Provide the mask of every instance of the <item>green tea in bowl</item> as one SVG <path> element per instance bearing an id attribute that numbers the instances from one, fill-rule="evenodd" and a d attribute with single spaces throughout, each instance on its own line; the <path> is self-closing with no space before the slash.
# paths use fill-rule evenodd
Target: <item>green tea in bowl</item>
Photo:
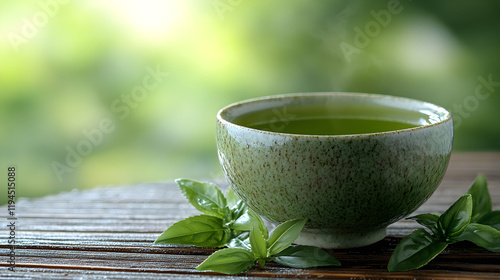
<path id="1" fill-rule="evenodd" d="M 256 212 L 272 222 L 278 223 L 297 218 L 307 218 L 307 224 L 295 243 L 326 248 L 345 248 L 369 245 L 383 238 L 388 225 L 410 214 L 432 195 L 445 173 L 451 151 L 453 136 L 453 122 L 450 114 L 443 108 L 426 102 L 383 95 L 348 93 L 313 93 L 264 97 L 235 103 L 220 110 L 217 116 L 217 143 L 219 158 L 225 174 L 233 190 Z"/>
<path id="2" fill-rule="evenodd" d="M 360 116 L 359 111 L 364 109 L 355 107 L 349 108 L 343 107 L 339 110 L 335 110 L 335 106 L 322 105 L 294 106 L 289 106 L 280 108 L 276 108 L 253 112 L 235 118 L 233 122 L 242 126 L 267 131 L 294 134 L 317 135 L 343 135 L 360 134 L 381 132 L 411 128 L 419 125 L 412 123 L 410 118 L 406 120 L 399 118 L 396 120 L 386 119 L 383 111 L 377 112 L 373 110 L 369 112 L 365 112 L 365 116 Z M 280 110 L 285 112 L 284 115 Z"/>

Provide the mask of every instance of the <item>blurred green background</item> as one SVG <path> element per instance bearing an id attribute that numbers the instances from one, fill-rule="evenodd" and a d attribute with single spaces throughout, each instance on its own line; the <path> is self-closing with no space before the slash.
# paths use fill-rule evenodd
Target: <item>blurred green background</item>
<path id="1" fill-rule="evenodd" d="M 79 188 L 168 180 L 179 177 L 206 179 L 221 177 L 214 139 L 216 113 L 224 105 L 247 98 L 286 93 L 324 91 L 346 91 L 378 93 L 416 98 L 440 105 L 450 110 L 461 123 L 455 130 L 454 151 L 500 150 L 500 1 L 321 1 L 291 0 L 273 1 L 227 0 L 193 1 L 180 0 L 72 1 L 41 0 L 37 1 L 3 1 L 0 5 L 0 28 L 3 39 L 0 44 L 0 148 L 3 178 L 7 176 L 7 166 L 17 166 L 18 196 L 38 196 Z M 6 203 L 6 194 L 0 197 L 0 204 Z"/>

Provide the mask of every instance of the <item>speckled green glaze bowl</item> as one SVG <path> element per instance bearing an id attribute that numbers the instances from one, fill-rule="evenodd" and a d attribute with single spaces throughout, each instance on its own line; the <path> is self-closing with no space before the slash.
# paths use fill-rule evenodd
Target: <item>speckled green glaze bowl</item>
<path id="1" fill-rule="evenodd" d="M 298 217 L 308 218 L 307 223 L 296 243 L 326 248 L 348 248 L 364 246 L 377 242 L 385 237 L 386 227 L 413 212 L 431 196 L 441 181 L 448 165 L 453 139 L 453 121 L 450 113 L 441 107 L 421 101 L 384 95 L 349 93 L 306 93 L 265 97 L 239 102 L 228 106 L 218 111 L 216 137 L 219 159 L 226 177 L 234 191 L 256 212 L 273 223 L 279 223 Z M 314 105 L 324 104 L 340 112 L 346 106 L 357 108 L 356 115 L 369 118 L 372 111 L 384 111 L 384 118 L 412 123 L 416 127 L 385 132 L 347 135 L 315 135 L 291 134 L 254 129 L 233 123 L 235 119 L 243 115 L 261 110 L 275 108 L 277 112 L 284 112 L 288 106 Z"/>

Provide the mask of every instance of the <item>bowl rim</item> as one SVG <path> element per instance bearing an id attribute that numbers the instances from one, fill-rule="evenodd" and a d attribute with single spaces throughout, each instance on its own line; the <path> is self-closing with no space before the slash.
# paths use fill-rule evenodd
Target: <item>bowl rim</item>
<path id="1" fill-rule="evenodd" d="M 436 105 L 432 103 L 416 99 L 382 94 L 351 92 L 306 92 L 302 93 L 296 93 L 280 94 L 247 99 L 232 103 L 220 109 L 217 114 L 217 122 L 230 127 L 266 134 L 280 136 L 285 136 L 303 138 L 337 138 L 360 137 L 369 137 L 379 135 L 383 135 L 398 134 L 403 132 L 416 131 L 442 125 L 453 120 L 451 113 L 443 107 Z M 416 102 L 428 107 L 436 112 L 444 113 L 444 119 L 435 123 L 421 125 L 414 127 L 380 132 L 356 134 L 330 135 L 299 134 L 270 131 L 252 128 L 234 123 L 223 118 L 223 114 L 230 110 L 253 103 L 290 98 L 307 97 L 311 97 L 312 96 L 343 96 L 369 98 L 374 98 L 387 99 L 402 102 Z"/>

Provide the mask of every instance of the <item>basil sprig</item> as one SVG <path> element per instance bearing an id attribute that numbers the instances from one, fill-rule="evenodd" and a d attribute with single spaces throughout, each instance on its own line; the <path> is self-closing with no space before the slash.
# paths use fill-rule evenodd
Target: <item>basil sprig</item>
<path id="1" fill-rule="evenodd" d="M 315 247 L 307 246 L 291 246 L 300 233 L 307 220 L 305 219 L 297 219 L 291 220 L 279 225 L 268 235 L 266 230 L 262 230 L 263 223 L 261 219 L 258 215 L 251 215 L 253 223 L 249 236 L 249 248 L 246 246 L 239 248 L 228 248 L 220 250 L 210 256 L 195 269 L 201 271 L 212 271 L 229 274 L 241 273 L 254 267 L 257 261 L 262 268 L 267 261 L 273 261 L 282 265 L 297 268 L 305 268 L 323 266 L 340 266 L 340 262 L 324 250 Z"/>
<path id="2" fill-rule="evenodd" d="M 238 198 L 234 192 L 230 188 L 226 198 L 215 184 L 205 182 L 201 182 L 185 179 L 177 179 L 176 182 L 180 188 L 182 193 L 194 207 L 205 214 L 187 218 L 175 223 L 166 230 L 156 239 L 155 243 L 187 245 L 194 245 L 200 247 L 222 247 L 231 243 L 233 239 L 241 238 L 240 234 L 250 230 L 250 218 L 248 215 L 246 205 Z"/>
<path id="3" fill-rule="evenodd" d="M 480 173 L 466 194 L 461 197 L 447 210 L 442 215 L 432 214 L 422 214 L 407 218 L 414 220 L 428 229 L 428 231 L 422 228 L 415 231 L 401 240 L 394 251 L 389 262 L 388 267 L 388 271 L 406 271 L 420 268 L 436 257 L 440 253 L 449 245 L 461 241 L 469 241 L 490 251 L 496 252 L 500 252 L 500 211 L 492 211 L 491 197 L 488 191 L 486 179 Z"/>
<path id="4" fill-rule="evenodd" d="M 183 194 L 193 206 L 204 214 L 187 218 L 173 224 L 158 237 L 155 243 L 190 245 L 219 248 L 225 246 L 229 247 L 215 252 L 199 265 L 196 269 L 200 271 L 213 271 L 228 274 L 235 274 L 243 272 L 255 267 L 257 261 L 262 268 L 266 262 L 273 261 L 279 264 L 296 268 L 304 268 L 320 266 L 339 266 L 340 262 L 327 252 L 319 248 L 308 246 L 290 246 L 299 235 L 306 222 L 306 219 L 296 219 L 288 221 L 278 226 L 269 234 L 261 217 L 247 207 L 245 203 L 230 189 L 225 197 L 215 184 L 184 179 L 177 179 L 176 182 L 179 186 Z"/>

